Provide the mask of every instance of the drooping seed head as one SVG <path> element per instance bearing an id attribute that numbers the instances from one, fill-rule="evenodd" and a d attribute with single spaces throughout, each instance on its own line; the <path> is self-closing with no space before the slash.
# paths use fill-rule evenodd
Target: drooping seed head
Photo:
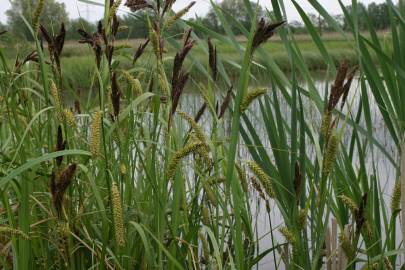
<path id="1" fill-rule="evenodd" d="M 247 110 L 250 104 L 257 98 L 267 93 L 267 89 L 263 88 L 258 88 L 248 92 L 246 96 L 243 99 L 240 108 L 240 110 L 242 113 Z"/>
<path id="2" fill-rule="evenodd" d="M 196 152 L 198 148 L 199 148 L 204 144 L 200 141 L 193 141 L 188 144 L 183 148 L 177 151 L 174 155 L 169 163 L 167 171 L 167 179 L 172 179 L 174 176 L 178 165 L 181 160 L 185 157 L 192 153 Z"/>
<path id="3" fill-rule="evenodd" d="M 239 177 L 242 188 L 244 192 L 248 192 L 248 187 L 247 176 L 245 171 L 242 167 L 242 166 L 239 162 L 234 164 L 237 170 Z"/>
<path id="4" fill-rule="evenodd" d="M 167 29 L 168 29 L 173 26 L 176 22 L 178 20 L 183 17 L 186 13 L 188 13 L 191 8 L 197 2 L 193 1 L 192 1 L 185 7 L 176 13 L 166 21 L 164 28 Z"/>
<path id="5" fill-rule="evenodd" d="M 351 210 L 351 212 L 355 214 L 356 213 L 359 211 L 359 208 L 355 202 L 349 197 L 345 195 L 342 195 L 338 196 L 343 203 Z"/>
<path id="6" fill-rule="evenodd" d="M 30 237 L 22 231 L 18 229 L 13 228 L 8 226 L 0 226 L 0 234 L 9 234 L 19 236 L 21 236 L 23 239 L 28 240 Z"/>
<path id="7" fill-rule="evenodd" d="M 256 175 L 260 182 L 263 186 L 267 194 L 270 198 L 274 198 L 276 196 L 275 195 L 271 181 L 270 177 L 269 177 L 257 163 L 253 161 L 248 161 L 247 163 L 252 172 Z"/>
<path id="8" fill-rule="evenodd" d="M 286 227 L 282 227 L 280 228 L 279 229 L 280 233 L 281 233 L 288 243 L 292 245 L 295 245 L 296 241 L 296 239 L 293 233 Z"/>

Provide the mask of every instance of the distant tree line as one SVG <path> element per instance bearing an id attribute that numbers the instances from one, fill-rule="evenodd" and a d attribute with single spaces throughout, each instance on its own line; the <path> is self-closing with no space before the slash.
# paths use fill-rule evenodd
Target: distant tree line
<path id="1" fill-rule="evenodd" d="M 95 31 L 96 27 L 96 22 L 90 22 L 82 18 L 69 20 L 65 5 L 54 0 L 45 0 L 44 9 L 40 18 L 40 22 L 50 29 L 58 29 L 61 22 L 64 22 L 67 30 L 66 39 L 76 40 L 80 38 L 76 30 L 82 28 L 89 32 Z M 38 0 L 12 0 L 10 9 L 6 12 L 7 18 L 7 25 L 0 24 L 0 31 L 5 29 L 11 32 L 13 37 L 28 40 L 32 40 L 32 36 L 27 27 L 21 15 L 30 23 Z M 244 5 L 244 0 L 223 0 L 217 7 L 223 10 L 224 18 L 228 22 L 231 29 L 236 35 L 242 34 L 240 25 L 246 29 L 250 29 L 252 21 Z M 380 30 L 386 29 L 390 25 L 387 4 L 385 3 L 378 4 L 372 3 L 367 6 L 359 2 L 358 11 L 359 26 L 361 31 L 367 28 L 367 22 L 365 14 L 369 17 L 375 29 Z M 119 38 L 145 38 L 148 34 L 146 23 L 147 14 L 140 12 L 120 17 L 121 25 L 128 26 L 128 31 L 120 33 Z M 204 16 L 189 20 L 193 21 L 197 21 L 210 29 L 220 33 L 225 33 L 224 26 L 216 14 L 215 9 L 211 7 L 208 13 Z M 324 19 L 315 14 L 308 14 L 311 21 L 321 32 L 333 31 L 332 27 L 327 24 Z M 264 10 L 261 6 L 257 6 L 252 0 L 251 4 L 253 9 L 258 11 L 258 17 L 263 17 L 271 20 L 273 16 L 272 11 Z M 292 30 L 298 33 L 305 33 L 306 29 L 302 22 L 297 21 L 293 21 L 289 23 Z M 343 15 L 334 16 L 344 29 L 348 29 L 348 25 Z M 173 29 L 173 33 L 178 33 L 177 29 Z M 349 5 L 348 10 L 352 10 Z"/>
<path id="2" fill-rule="evenodd" d="M 386 29 L 390 26 L 388 6 L 386 2 L 378 4 L 373 2 L 366 6 L 362 3 L 358 3 L 357 11 L 358 13 L 358 22 L 359 30 L 366 30 L 368 27 L 367 17 L 369 18 L 372 26 L 377 30 L 382 30 Z M 322 18 L 318 15 L 314 14 L 307 14 L 313 25 L 314 25 L 322 32 L 330 32 L 335 30 Z M 289 23 L 294 32 L 304 33 L 307 32 L 303 23 L 298 21 L 293 21 Z M 343 15 L 337 15 L 333 18 L 341 25 L 344 30 L 349 30 L 349 24 L 345 19 Z M 352 12 L 352 6 L 347 6 L 348 12 Z"/>

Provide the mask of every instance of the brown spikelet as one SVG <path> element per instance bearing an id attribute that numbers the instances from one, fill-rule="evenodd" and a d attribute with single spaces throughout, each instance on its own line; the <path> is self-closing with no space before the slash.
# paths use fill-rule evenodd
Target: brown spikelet
<path id="1" fill-rule="evenodd" d="M 209 66 L 211 70 L 213 80 L 216 81 L 217 79 L 217 72 L 218 74 L 217 65 L 217 48 L 212 43 L 211 38 L 208 38 L 209 57 Z"/>
<path id="2" fill-rule="evenodd" d="M 182 49 L 176 54 L 174 61 L 172 79 L 172 96 L 171 94 L 172 105 L 171 116 L 176 112 L 180 97 L 184 89 L 186 83 L 188 79 L 189 74 L 182 71 L 182 66 L 185 58 L 194 45 L 194 40 L 191 39 L 191 28 L 184 34 L 184 41 Z"/>
<path id="3" fill-rule="evenodd" d="M 77 113 L 80 114 L 81 114 L 81 110 L 80 101 L 79 100 L 75 100 L 74 102 L 74 106 Z"/>
<path id="4" fill-rule="evenodd" d="M 176 0 L 165 0 L 165 3 L 162 14 L 164 14 L 169 10 L 170 10 L 172 6 Z"/>
<path id="5" fill-rule="evenodd" d="M 18 55 L 15 62 L 15 73 L 21 73 L 21 70 L 25 63 L 32 61 L 33 62 L 37 62 L 39 61 L 38 54 L 36 51 L 31 51 L 21 62 L 18 57 Z"/>
<path id="6" fill-rule="evenodd" d="M 194 116 L 194 120 L 197 124 L 203 115 L 207 107 L 207 105 L 204 101 L 204 103 L 196 114 L 195 118 Z"/>
<path id="7" fill-rule="evenodd" d="M 117 76 L 115 71 L 112 76 L 111 91 L 111 98 L 114 114 L 114 120 L 117 120 L 118 118 L 119 113 L 120 109 L 120 101 L 121 93 L 117 79 Z"/>
<path id="8" fill-rule="evenodd" d="M 149 37 L 143 44 L 140 44 L 133 58 L 133 63 L 134 65 L 136 61 L 141 57 L 150 41 Z"/>
<path id="9" fill-rule="evenodd" d="M 59 174 L 52 172 L 50 186 L 51 193 L 52 197 L 53 205 L 57 213 L 58 217 L 61 217 L 62 211 L 62 205 L 64 197 L 66 190 L 70 184 L 72 182 L 75 171 L 76 171 L 77 165 L 73 163 L 74 164 L 71 164 L 64 170 Z"/>
<path id="10" fill-rule="evenodd" d="M 40 30 L 42 35 L 47 42 L 48 44 L 48 48 L 51 58 L 52 63 L 55 64 L 57 69 L 59 73 L 60 76 L 61 74 L 61 68 L 60 59 L 62 52 L 64 46 L 65 40 L 66 31 L 64 23 L 62 21 L 59 33 L 56 36 L 54 35 L 51 36 L 45 27 L 41 24 L 39 27 Z"/>
<path id="11" fill-rule="evenodd" d="M 65 150 L 66 145 L 66 141 L 64 139 L 63 141 L 62 128 L 60 124 L 58 127 L 57 136 L 56 151 L 60 151 Z M 57 166 L 60 166 L 63 160 L 63 156 L 58 156 L 60 157 L 56 157 L 56 162 Z"/>
<path id="12" fill-rule="evenodd" d="M 274 30 L 286 23 L 284 21 L 273 23 L 266 23 L 264 19 L 262 17 L 258 24 L 254 35 L 252 46 L 252 52 L 256 49 L 263 43 L 267 41 L 268 39 L 274 35 Z"/>
<path id="13" fill-rule="evenodd" d="M 359 233 L 362 230 L 363 226 L 365 223 L 366 219 L 365 215 L 365 211 L 367 204 L 368 197 L 368 193 L 366 192 L 362 197 L 362 198 L 361 202 L 359 206 L 359 210 L 355 214 L 356 228 Z"/>
<path id="14" fill-rule="evenodd" d="M 220 108 L 220 112 L 218 116 L 218 119 L 221 119 L 224 115 L 229 106 L 230 103 L 232 98 L 232 94 L 233 86 L 231 86 L 227 92 L 227 93 L 222 103 Z"/>
<path id="15" fill-rule="evenodd" d="M 145 0 L 126 0 L 128 1 L 124 4 L 133 12 L 134 12 L 148 8 L 152 8 L 154 7 Z"/>
<path id="16" fill-rule="evenodd" d="M 89 44 L 92 48 L 95 54 L 97 67 L 99 68 L 101 63 L 102 49 L 102 45 L 104 41 L 104 31 L 103 26 L 101 21 L 99 21 L 97 28 L 97 32 L 96 32 L 91 35 L 84 30 L 79 28 L 78 33 L 80 34 L 81 38 L 79 41 L 79 43 Z"/>
<path id="17" fill-rule="evenodd" d="M 348 61 L 346 60 L 341 63 L 339 68 L 333 85 L 332 86 L 328 102 L 328 111 L 332 111 L 336 106 L 344 93 L 344 85 L 349 66 L 348 65 Z"/>

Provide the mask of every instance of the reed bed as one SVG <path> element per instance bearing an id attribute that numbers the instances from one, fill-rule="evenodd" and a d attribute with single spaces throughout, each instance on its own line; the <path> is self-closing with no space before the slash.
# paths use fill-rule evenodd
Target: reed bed
<path id="1" fill-rule="evenodd" d="M 59 28 L 47 29 L 38 21 L 44 1 L 38 1 L 33 21 L 24 20 L 35 39 L 35 50 L 26 56 L 19 56 L 13 63 L 6 59 L 3 47 L 0 51 L 0 269 L 337 269 L 398 269 L 402 267 L 404 225 L 400 222 L 404 209 L 404 128 L 405 118 L 404 69 L 405 11 L 402 0 L 397 6 L 388 0 L 392 25 L 388 48 L 381 42 L 370 22 L 369 33 L 359 32 L 357 25 L 357 1 L 350 10 L 340 5 L 351 30 L 345 33 L 317 0 L 308 1 L 338 33 L 352 42 L 356 60 L 342 61 L 337 65 L 310 20 L 297 2 L 293 1 L 327 67 L 325 77 L 335 79 L 323 89 L 317 89 L 296 39 L 286 24 L 283 0 L 272 0 L 273 10 L 271 20 L 256 17 L 256 6 L 244 1 L 253 23 L 247 30 L 235 20 L 226 20 L 222 10 L 213 2 L 213 8 L 227 35 L 217 34 L 197 22 L 181 20 L 195 2 L 190 3 L 176 13 L 171 9 L 175 1 L 105 0 L 105 13 L 94 34 L 79 28 L 81 38 L 78 42 L 92 52 L 91 72 L 80 88 L 75 89 L 66 74 L 63 58 L 65 28 L 62 21 Z M 134 52 L 123 51 L 116 37 L 122 28 L 116 14 L 122 5 L 129 7 L 132 13 L 147 12 L 149 36 Z M 288 57 L 289 73 L 284 73 L 266 45 L 276 32 Z M 238 76 L 230 76 L 220 46 L 229 46 L 238 52 L 238 61 L 233 64 Z M 385 148 L 373 125 L 372 114 L 379 114 L 393 150 Z M 254 68 L 268 75 L 270 83 L 265 87 L 250 87 L 257 84 Z M 186 88 L 194 90 L 199 107 L 194 108 L 184 99 Z M 394 178 L 386 180 L 376 157 L 385 161 Z M 197 43 L 208 55 L 202 62 L 192 53 Z M 240 43 L 231 30 L 231 25 L 240 28 L 247 43 Z M 176 24 L 185 31 L 173 37 L 169 31 Z M 177 49 L 174 57 L 168 57 L 167 45 Z M 196 28 L 206 36 L 198 37 L 192 32 Z M 192 69 L 198 71 L 198 79 L 193 77 Z M 123 66 L 123 58 L 133 63 Z M 41 37 L 49 46 L 41 46 Z"/>

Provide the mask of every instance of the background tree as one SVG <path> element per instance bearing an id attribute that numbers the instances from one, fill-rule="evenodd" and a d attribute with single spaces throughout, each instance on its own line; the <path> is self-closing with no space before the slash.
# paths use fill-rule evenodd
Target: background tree
<path id="1" fill-rule="evenodd" d="M 239 34 L 241 33 L 238 27 L 232 22 L 235 20 L 241 23 L 245 28 L 250 29 L 252 21 L 245 7 L 244 0 L 224 0 L 218 5 L 224 12 L 225 17 L 230 23 L 232 29 L 235 34 Z M 203 20 L 206 26 L 218 32 L 223 32 L 223 28 L 212 7 L 210 9 L 206 16 Z M 262 7 L 259 4 L 258 9 L 258 17 L 267 17 Z M 254 9 L 256 8 L 256 3 L 252 1 L 251 4 Z"/>
<path id="2" fill-rule="evenodd" d="M 144 38 L 148 37 L 148 29 L 146 25 L 147 19 L 147 15 L 145 12 L 141 11 L 142 12 L 137 12 L 136 14 L 132 14 L 124 15 L 124 16 L 120 18 L 121 25 L 126 26 L 128 27 L 128 31 L 120 33 L 119 34 L 118 38 Z"/>
<path id="3" fill-rule="evenodd" d="M 33 14 L 37 5 L 38 0 L 12 0 L 10 9 L 6 11 L 8 25 L 11 32 L 14 36 L 32 41 L 32 37 L 26 25 L 21 17 L 21 15 L 25 17 L 27 21 L 31 23 L 32 21 Z M 40 18 L 40 23 L 44 24 L 48 28 L 52 27 L 56 29 L 60 27 L 60 23 L 63 22 L 67 24 L 69 20 L 64 3 L 60 3 L 53 0 L 43 0 L 45 1 L 42 14 Z"/>
<path id="4" fill-rule="evenodd" d="M 96 24 L 92 23 L 88 21 L 83 18 L 79 18 L 70 21 L 69 26 L 66 33 L 66 39 L 69 40 L 77 40 L 81 38 L 81 37 L 78 33 L 77 29 L 84 29 L 86 32 L 91 33 L 95 32 L 96 28 Z"/>
<path id="5" fill-rule="evenodd" d="M 371 19 L 372 23 L 375 28 L 379 30 L 386 29 L 390 25 L 388 9 L 387 3 L 375 4 L 377 3 L 372 3 L 368 5 L 368 14 Z"/>

